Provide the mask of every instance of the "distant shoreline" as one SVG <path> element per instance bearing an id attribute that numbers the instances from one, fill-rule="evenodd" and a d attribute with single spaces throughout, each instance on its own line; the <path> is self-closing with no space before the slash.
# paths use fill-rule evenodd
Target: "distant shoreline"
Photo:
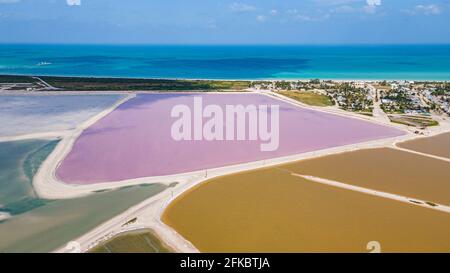
<path id="1" fill-rule="evenodd" d="M 23 74 L 0 74 L 0 83 L 4 83 L 2 80 L 3 77 L 16 77 L 31 78 L 35 77 L 42 78 L 78 79 L 82 80 L 86 79 L 91 80 L 119 80 L 128 81 L 132 80 L 145 81 L 201 81 L 224 82 L 245 82 L 268 81 L 278 81 L 295 82 L 299 81 L 306 82 L 313 80 L 344 82 L 366 82 L 389 81 L 407 81 L 430 82 L 450 82 L 450 78 L 445 80 L 419 79 L 405 78 L 391 79 L 381 78 L 377 79 L 343 78 L 252 78 L 233 79 L 221 78 L 191 78 L 149 77 L 130 77 L 122 76 L 124 77 L 104 76 L 89 76 L 67 75 L 45 75 Z"/>

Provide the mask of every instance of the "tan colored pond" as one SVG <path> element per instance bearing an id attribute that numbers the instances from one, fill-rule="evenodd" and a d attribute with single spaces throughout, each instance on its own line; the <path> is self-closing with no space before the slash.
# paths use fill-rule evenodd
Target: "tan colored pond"
<path id="1" fill-rule="evenodd" d="M 295 173 L 311 175 L 372 189 L 401 195 L 442 204 L 446 205 L 450 205 L 450 163 L 444 161 L 389 148 L 383 148 L 381 149 L 371 149 L 339 154 L 330 156 L 303 161 L 283 166 L 283 168 Z"/>
<path id="2" fill-rule="evenodd" d="M 176 230 L 185 238 L 191 242 L 202 252 L 367 252 L 366 247 L 369 241 L 378 241 L 381 245 L 381 250 L 385 252 L 427 252 L 431 251 L 450 252 L 450 215 L 445 213 L 408 204 L 316 183 L 294 176 L 279 168 L 270 168 L 231 175 L 213 179 L 198 186 L 183 194 L 168 206 L 163 215 L 163 221 Z"/>
<path id="3" fill-rule="evenodd" d="M 419 152 L 433 155 L 448 158 L 450 158 L 450 132 L 441 134 L 431 137 L 422 138 L 401 143 L 397 144 L 399 147 Z"/>

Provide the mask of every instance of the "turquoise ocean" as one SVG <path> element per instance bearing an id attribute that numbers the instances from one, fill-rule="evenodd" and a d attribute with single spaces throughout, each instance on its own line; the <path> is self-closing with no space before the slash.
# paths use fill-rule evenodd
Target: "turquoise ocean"
<path id="1" fill-rule="evenodd" d="M 0 74 L 75 76 L 110 77 L 192 79 L 310 79 L 314 78 L 327 79 L 394 79 L 417 80 L 450 80 L 450 45 L 378 45 L 328 46 L 213 46 L 192 45 L 190 46 L 154 45 L 25 45 L 1 44 L 0 49 Z"/>

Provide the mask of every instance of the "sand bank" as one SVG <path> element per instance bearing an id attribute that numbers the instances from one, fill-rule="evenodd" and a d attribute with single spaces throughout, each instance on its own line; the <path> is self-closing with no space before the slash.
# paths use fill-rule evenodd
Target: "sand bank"
<path id="1" fill-rule="evenodd" d="M 368 149 L 356 151 L 348 153 L 342 153 L 284 165 L 283 168 L 293 173 L 318 177 L 341 182 L 356 186 L 400 195 L 441 204 L 446 205 L 450 205 L 450 190 L 448 178 L 450 177 L 450 163 L 445 161 L 388 148 L 380 149 Z"/>

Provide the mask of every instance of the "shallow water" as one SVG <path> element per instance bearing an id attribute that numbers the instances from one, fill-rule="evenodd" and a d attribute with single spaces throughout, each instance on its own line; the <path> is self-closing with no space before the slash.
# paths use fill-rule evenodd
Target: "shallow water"
<path id="1" fill-rule="evenodd" d="M 23 214 L 17 216 L 0 223 L 0 252 L 48 252 L 63 246 L 69 241 L 73 240 L 91 230 L 97 226 L 119 214 L 134 205 L 166 189 L 166 185 L 158 184 L 153 185 L 128 187 L 124 189 L 94 194 L 86 197 L 67 200 L 57 200 Z"/>
<path id="2" fill-rule="evenodd" d="M 72 240 L 138 203 L 164 190 L 166 186 L 159 184 L 147 186 L 139 186 L 127 187 L 120 190 L 102 192 L 86 197 L 74 199 L 53 201 L 40 199 L 35 194 L 31 184 L 32 178 L 42 162 L 53 149 L 59 141 L 35 140 L 12 142 L 0 142 L 0 204 L 2 204 L 2 210 L 12 214 L 12 218 L 0 222 L 0 252 L 47 252 L 59 247 Z"/>
<path id="3" fill-rule="evenodd" d="M 397 144 L 399 147 L 408 149 L 424 153 L 448 158 L 450 159 L 450 132 L 441 134 L 431 137 L 422 138 L 418 139 Z"/>
<path id="4" fill-rule="evenodd" d="M 163 221 L 176 230 L 185 238 L 191 242 L 202 252 L 369 252 L 366 248 L 369 241 L 376 241 L 380 243 L 382 252 L 450 252 L 450 218 L 448 214 L 391 200 L 324 185 L 293 176 L 287 171 L 277 168 L 271 168 L 216 178 L 201 184 L 182 195 L 169 205 L 163 216 Z"/>
<path id="5" fill-rule="evenodd" d="M 2 206 L 1 210 L 5 210 L 12 214 L 19 214 L 38 206 L 45 204 L 46 200 L 39 200 L 34 191 L 32 185 L 32 178 L 37 171 L 42 161 L 51 153 L 58 142 L 57 140 L 52 141 L 46 140 L 25 140 L 27 141 L 5 142 L 0 142 L 0 203 Z"/>
<path id="6" fill-rule="evenodd" d="M 10 136 L 51 131 L 55 131 L 71 129 L 75 128 L 78 124 L 86 120 L 110 106 L 122 97 L 121 95 L 47 95 L 3 96 L 0 96 L 0 136 Z"/>
<path id="7" fill-rule="evenodd" d="M 283 166 L 283 168 L 287 169 L 292 172 L 307 175 L 311 175 L 364 187 L 371 189 L 392 193 L 450 206 L 450 163 L 445 161 L 387 148 L 382 149 L 370 149 L 328 156 L 315 159 L 307 160 Z"/>

